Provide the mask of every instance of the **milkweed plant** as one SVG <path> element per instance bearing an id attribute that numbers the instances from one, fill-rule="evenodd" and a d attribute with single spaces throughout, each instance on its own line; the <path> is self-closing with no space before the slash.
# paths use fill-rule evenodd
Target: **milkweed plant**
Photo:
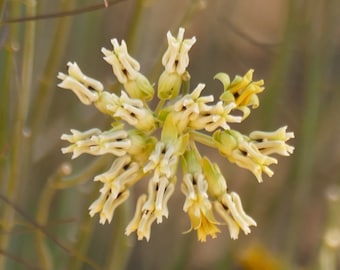
<path id="1" fill-rule="evenodd" d="M 155 85 L 151 83 L 140 71 L 140 64 L 128 54 L 126 42 L 112 39 L 113 50 L 102 48 L 105 61 L 111 65 L 115 76 L 124 89 L 119 94 L 106 91 L 102 83 L 84 74 L 75 62 L 68 62 L 68 74 L 59 73 L 57 78 L 62 81 L 57 85 L 62 88 L 72 90 L 84 105 L 93 105 L 102 113 L 109 115 L 112 119 L 112 125 L 105 131 L 95 128 L 85 131 L 71 130 L 71 134 L 62 134 L 61 139 L 70 142 L 69 146 L 62 148 L 62 153 L 72 153 L 72 158 L 76 158 L 82 154 L 87 153 L 95 156 L 109 154 L 113 156 L 113 163 L 107 171 L 94 177 L 94 181 L 99 181 L 102 185 L 99 196 L 89 207 L 89 213 L 92 218 L 98 213 L 100 224 L 110 223 L 117 207 L 129 198 L 131 187 L 142 179 L 148 179 L 147 192 L 138 197 L 135 213 L 124 232 L 128 235 L 135 231 L 139 240 L 145 239 L 149 241 L 153 222 L 160 223 L 169 216 L 168 202 L 175 190 L 177 179 L 179 177 L 181 190 L 185 197 L 183 211 L 188 214 L 191 224 L 190 230 L 197 230 L 198 241 L 205 241 L 207 236 L 216 237 L 220 225 L 227 225 L 232 239 L 238 238 L 240 229 L 246 234 L 250 233 L 250 226 L 256 226 L 255 220 L 245 213 L 239 196 L 235 191 L 230 191 L 218 165 L 207 157 L 200 154 L 198 145 L 202 144 L 215 149 L 230 162 L 248 170 L 261 182 L 263 173 L 270 177 L 274 174 L 269 166 L 278 162 L 271 154 L 289 156 L 295 148 L 285 143 L 295 135 L 286 131 L 286 125 L 272 132 L 254 131 L 247 136 L 230 127 L 229 123 L 240 123 L 248 117 L 252 109 L 259 107 L 258 94 L 264 90 L 264 80 L 254 81 L 252 68 L 243 76 L 236 76 L 232 81 L 227 73 L 218 73 L 214 78 L 220 81 L 223 87 L 218 101 L 214 102 L 214 95 L 206 95 L 205 84 L 199 83 L 193 90 L 189 89 L 190 74 L 187 70 L 189 62 L 189 51 L 196 41 L 195 37 L 184 39 L 184 29 L 180 28 L 176 38 L 169 31 L 167 35 L 168 47 L 162 57 L 163 71 Z M 150 102 L 154 99 L 156 91 L 158 105 L 153 109 Z M 181 167 L 181 176 L 177 172 Z"/>

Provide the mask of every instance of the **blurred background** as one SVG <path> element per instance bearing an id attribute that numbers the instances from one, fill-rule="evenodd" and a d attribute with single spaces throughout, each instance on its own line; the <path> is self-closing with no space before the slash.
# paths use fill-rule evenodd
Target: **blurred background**
<path id="1" fill-rule="evenodd" d="M 171 0 L 112 0 L 106 9 L 102 0 L 21 1 L 0 0 L 0 260 L 0 269 L 231 269 L 235 270 L 304 269 L 340 270 L 340 146 L 339 141 L 340 75 L 340 2 L 336 0 L 305 1 L 285 0 L 268 1 L 260 0 Z M 222 86 L 212 78 L 217 72 L 226 72 L 233 78 L 236 74 L 243 75 L 251 68 L 255 69 L 254 80 L 265 79 L 266 90 L 259 95 L 260 105 L 243 124 L 231 126 L 246 133 L 255 130 L 274 130 L 285 125 L 296 135 L 290 143 L 296 147 L 292 157 L 279 158 L 279 164 L 271 167 L 276 172 L 272 178 L 265 177 L 260 185 L 249 172 L 230 164 L 214 152 L 208 154 L 218 161 L 228 182 L 228 188 L 239 193 L 247 213 L 258 222 L 250 235 L 240 234 L 239 240 L 231 240 L 226 227 L 216 238 L 203 243 L 197 241 L 195 232 L 183 234 L 190 226 L 187 215 L 182 211 L 184 199 L 179 187 L 170 201 L 170 216 L 161 224 L 153 224 L 150 242 L 137 241 L 135 235 L 125 237 L 124 230 L 133 214 L 136 199 L 145 189 L 143 183 L 137 185 L 128 203 L 118 209 L 111 224 L 100 225 L 97 216 L 91 219 L 88 214 L 88 207 L 97 196 L 100 185 L 92 181 L 94 176 L 106 170 L 112 162 L 110 156 L 101 158 L 84 155 L 71 162 L 70 155 L 62 155 L 60 148 L 66 145 L 60 140 L 60 135 L 72 129 L 85 130 L 95 127 L 106 129 L 111 121 L 92 107 L 81 104 L 73 93 L 57 88 L 57 71 L 65 72 L 67 61 L 76 61 L 85 73 L 101 81 L 109 89 L 116 84 L 111 67 L 102 60 L 101 47 L 111 48 L 110 38 L 126 39 L 131 55 L 141 63 L 141 71 L 155 83 L 162 70 L 160 58 L 166 47 L 166 32 L 170 29 L 175 36 L 180 25 L 186 28 L 185 37 L 196 36 L 197 41 L 190 52 L 191 87 L 200 82 L 206 83 L 206 89 L 218 95 Z"/>

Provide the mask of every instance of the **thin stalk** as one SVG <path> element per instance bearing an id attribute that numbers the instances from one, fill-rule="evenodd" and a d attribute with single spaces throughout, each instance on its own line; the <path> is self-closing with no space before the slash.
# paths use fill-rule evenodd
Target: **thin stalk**
<path id="1" fill-rule="evenodd" d="M 288 11 L 286 15 L 286 25 L 279 53 L 271 69 L 272 73 L 270 77 L 270 81 L 267 86 L 267 92 L 264 96 L 262 102 L 264 109 L 262 113 L 261 119 L 263 119 L 264 128 L 272 128 L 278 110 L 277 106 L 279 98 L 284 98 L 282 94 L 286 92 L 282 87 L 286 86 L 281 82 L 285 82 L 290 74 L 291 68 L 294 62 L 294 57 L 298 41 L 298 38 L 301 34 L 301 30 L 299 27 L 299 20 L 301 16 L 301 9 L 298 1 L 291 0 L 287 2 L 288 7 Z M 280 220 L 281 212 L 277 211 L 282 201 L 286 204 L 282 196 L 275 196 L 270 202 L 268 208 L 264 214 L 264 218 Z M 271 226 L 263 237 L 273 244 L 277 233 L 275 226 Z M 258 199 L 259 194 L 254 191 L 254 186 L 248 190 L 249 202 L 249 207 L 256 205 L 255 203 Z M 282 194 L 286 194 L 283 191 Z"/>
<path id="2" fill-rule="evenodd" d="M 265 127 L 271 127 L 277 115 L 277 107 L 278 101 L 286 91 L 282 88 L 286 86 L 282 83 L 286 81 L 292 66 L 294 59 L 295 52 L 294 48 L 296 44 L 299 33 L 298 25 L 298 21 L 301 15 L 301 10 L 299 6 L 299 1 L 291 0 L 288 2 L 289 8 L 287 16 L 287 20 L 285 32 L 283 38 L 283 42 L 280 48 L 280 52 L 272 68 L 273 71 L 270 77 L 270 81 L 267 86 L 266 94 L 263 98 L 262 104 L 265 105 L 263 110 L 262 117 Z"/>
<path id="3" fill-rule="evenodd" d="M 185 80 L 183 81 L 182 94 L 185 95 L 189 93 L 190 89 L 190 78 L 189 80 Z"/>
<path id="4" fill-rule="evenodd" d="M 291 222 L 288 227 L 288 235 L 286 245 L 286 255 L 288 262 L 292 262 L 297 254 L 299 246 L 299 237 L 304 216 L 303 214 L 311 195 L 311 191 L 313 183 L 313 168 L 315 160 L 315 148 L 311 147 L 315 142 L 318 129 L 321 106 L 321 98 L 322 88 L 325 79 L 324 72 L 331 58 L 325 58 L 324 52 L 326 41 L 324 35 L 321 39 L 315 35 L 315 31 L 313 27 L 309 30 L 307 62 L 306 79 L 307 77 L 306 87 L 305 104 L 301 128 L 299 135 L 300 140 L 298 141 L 299 148 L 297 149 L 295 165 L 292 178 L 294 181 L 293 209 L 291 218 Z M 320 8 L 310 4 L 310 8 L 313 8 L 311 16 L 311 21 L 315 12 L 319 12 Z M 332 12 L 333 7 L 327 6 L 323 18 L 328 18 L 328 12 Z M 322 33 L 327 32 L 328 26 L 323 20 L 323 26 L 325 30 Z"/>
<path id="5" fill-rule="evenodd" d="M 82 171 L 76 175 L 74 175 L 66 176 L 57 181 L 53 182 L 53 187 L 56 189 L 63 189 L 70 188 L 79 184 L 83 183 L 92 177 L 99 171 L 100 171 L 106 167 L 110 158 L 106 156 L 101 156 L 103 157 L 100 157 L 89 165 Z"/>
<path id="6" fill-rule="evenodd" d="M 62 164 L 59 168 L 56 173 L 49 178 L 43 190 L 38 204 L 37 217 L 37 221 L 41 226 L 45 226 L 48 222 L 48 215 L 50 210 L 51 204 L 58 189 L 65 189 L 83 183 L 93 176 L 96 173 L 103 168 L 107 158 L 102 157 L 98 159 L 79 174 L 75 176 L 71 175 L 69 176 L 71 169 L 68 164 Z M 53 269 L 53 265 L 52 258 L 46 243 L 46 235 L 37 229 L 36 236 L 36 243 L 41 265 L 43 269 Z M 77 261 L 79 265 L 87 260 L 79 260 L 79 258 L 83 257 L 83 252 L 86 242 L 82 240 L 82 243 L 72 248 L 73 252 L 77 251 L 78 256 L 73 256 L 72 261 Z M 91 226 L 86 226 L 81 228 L 82 231 L 87 233 L 85 234 L 90 236 Z M 71 269 L 76 269 L 72 267 Z"/>
<path id="7" fill-rule="evenodd" d="M 211 136 L 204 134 L 200 132 L 195 131 L 191 131 L 190 134 L 191 139 L 207 146 L 214 148 L 216 148 L 216 144 L 215 143 L 212 139 Z"/>
<path id="8" fill-rule="evenodd" d="M 10 167 L 9 182 L 6 191 L 7 196 L 12 200 L 15 201 L 18 194 L 19 181 L 22 177 L 21 173 L 24 168 L 24 164 L 22 159 L 24 144 L 24 139 L 23 132 L 28 109 L 31 90 L 34 51 L 35 35 L 35 22 L 31 22 L 26 25 L 25 32 L 23 58 L 22 66 L 21 91 L 19 91 L 17 108 L 15 120 L 11 153 L 10 162 Z M 10 238 L 10 234 L 15 222 L 15 212 L 10 205 L 6 205 L 3 216 L 4 224 L 3 224 L 6 234 L 2 235 L 0 239 L 0 250 L 6 250 L 9 244 Z M 26 16 L 34 16 L 36 11 L 36 6 L 34 1 L 27 1 L 26 12 Z M 5 260 L 2 255 L 0 258 L 0 269 L 5 269 Z"/>
<path id="9" fill-rule="evenodd" d="M 111 251 L 112 249 L 112 256 L 109 256 L 109 261 L 105 264 L 109 267 L 106 269 L 115 269 L 120 270 L 125 269 L 128 259 L 132 246 L 130 238 L 126 237 L 124 233 L 124 225 L 128 223 L 128 213 L 131 212 L 129 203 L 125 203 L 116 210 L 114 222 L 115 223 L 113 227 L 114 228 L 113 235 Z"/>
<path id="10" fill-rule="evenodd" d="M 5 10 L 8 0 L 0 0 L 0 21 L 2 21 L 4 16 Z"/>
<path id="11" fill-rule="evenodd" d="M 163 100 L 159 100 L 158 104 L 155 110 L 155 115 L 156 115 L 158 116 L 161 110 L 165 104 L 166 102 L 166 100 L 162 99 Z"/>
<path id="12" fill-rule="evenodd" d="M 47 115 L 54 92 L 51 88 L 51 84 L 55 81 L 56 73 L 66 46 L 68 39 L 70 26 L 72 17 L 66 17 L 59 20 L 56 27 L 56 32 L 54 36 L 48 59 L 47 61 L 47 65 L 42 76 L 37 92 L 35 100 L 38 105 L 33 107 L 32 113 L 30 118 L 32 123 L 32 138 L 36 138 L 42 125 L 43 125 Z M 62 10 L 67 10 L 75 6 L 75 0 L 64 0 L 61 5 Z"/>
<path id="13" fill-rule="evenodd" d="M 318 267 L 317 269 L 321 270 L 325 269 L 330 270 L 336 270 L 340 263 L 337 262 L 337 256 L 340 250 L 340 217 L 339 213 L 340 201 L 340 186 L 336 185 L 328 187 L 326 192 L 327 208 L 326 222 L 321 245 L 318 258 Z"/>
<path id="14" fill-rule="evenodd" d="M 51 233 L 45 228 L 47 227 L 42 226 L 38 223 L 32 218 L 26 214 L 26 212 L 19 207 L 12 201 L 10 201 L 7 197 L 0 193 L 0 199 L 13 208 L 24 220 L 30 224 L 35 228 L 43 233 L 60 248 L 66 253 L 76 257 L 80 260 L 84 261 L 86 263 L 93 268 L 90 269 L 92 269 L 99 270 L 100 268 L 97 264 L 76 250 L 69 247 Z"/>
<path id="15" fill-rule="evenodd" d="M 142 19 L 142 15 L 144 8 L 144 0 L 136 0 L 134 10 L 132 15 L 132 19 L 129 26 L 127 38 L 126 40 L 130 53 L 133 53 L 135 50 L 137 44 L 136 41 L 138 31 L 138 27 L 140 23 L 141 17 Z"/>
<path id="16" fill-rule="evenodd" d="M 79 228 L 77 237 L 77 241 L 74 245 L 73 248 L 78 251 L 82 254 L 86 254 L 86 252 L 90 243 L 92 235 L 93 235 L 94 223 L 94 219 L 90 218 L 87 209 L 83 213 L 82 221 L 79 225 Z M 78 270 L 82 269 L 84 262 L 79 260 L 78 258 L 72 256 L 68 264 L 68 268 L 66 269 Z M 97 189 L 93 189 L 96 193 L 97 193 Z"/>
<path id="17" fill-rule="evenodd" d="M 52 201 L 55 194 L 56 190 L 53 185 L 53 183 L 59 181 L 63 176 L 68 174 L 71 171 L 65 166 L 61 166 L 54 175 L 48 179 L 40 197 L 38 205 L 37 216 L 36 218 L 38 223 L 42 226 L 46 226 L 48 221 L 49 212 Z M 53 264 L 52 257 L 47 246 L 45 242 L 45 235 L 41 231 L 37 230 L 35 235 L 36 239 L 36 244 L 38 252 L 38 256 L 40 260 L 40 266 L 44 269 L 53 269 Z"/>
<path id="18" fill-rule="evenodd" d="M 3 51 L 3 65 L 0 69 L 1 69 L 1 77 L 0 75 L 1 85 L 0 98 L 1 102 L 0 111 L 0 187 L 2 188 L 4 185 L 3 180 L 7 178 L 8 152 L 10 136 L 9 135 L 9 128 L 10 124 L 9 122 L 11 110 L 10 109 L 10 88 L 11 90 L 10 80 L 13 69 L 13 52 L 12 48 L 8 48 Z"/>

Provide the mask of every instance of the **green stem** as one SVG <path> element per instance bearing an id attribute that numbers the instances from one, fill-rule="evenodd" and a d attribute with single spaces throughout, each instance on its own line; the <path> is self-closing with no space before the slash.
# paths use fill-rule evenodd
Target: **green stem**
<path id="1" fill-rule="evenodd" d="M 87 209 L 84 211 L 81 223 L 80 222 L 78 230 L 77 240 L 73 247 L 76 250 L 82 254 L 85 254 L 88 248 L 91 238 L 93 234 L 94 224 L 94 219 L 90 218 Z M 82 269 L 84 262 L 73 256 L 72 256 L 68 264 L 68 268 L 66 269 L 79 270 L 77 269 Z M 97 193 L 96 189 L 93 190 Z"/>
<path id="2" fill-rule="evenodd" d="M 69 31 L 72 17 L 66 17 L 59 20 L 56 29 L 57 29 L 53 39 L 52 45 L 47 62 L 47 65 L 42 76 L 42 78 L 38 87 L 35 104 L 39 105 L 32 107 L 32 112 L 30 118 L 30 122 L 32 122 L 32 138 L 35 139 L 40 130 L 44 123 L 49 110 L 51 101 L 55 92 L 51 88 L 51 84 L 54 89 L 56 87 L 52 84 L 55 80 L 57 69 L 59 65 L 67 43 L 68 39 Z M 64 0 L 61 6 L 61 10 L 67 10 L 72 9 L 75 5 L 76 0 Z"/>
<path id="3" fill-rule="evenodd" d="M 53 183 L 58 182 L 64 175 L 68 174 L 68 170 L 63 169 L 63 166 L 61 166 L 54 175 L 48 179 L 40 197 L 38 205 L 37 216 L 36 218 L 38 223 L 42 226 L 46 226 L 48 221 L 49 212 L 52 201 L 55 194 L 56 190 Z M 41 231 L 37 230 L 35 235 L 36 239 L 36 243 L 38 254 L 40 261 L 40 266 L 44 269 L 53 269 L 53 264 L 52 257 L 45 241 L 45 235 Z"/>
<path id="4" fill-rule="evenodd" d="M 263 98 L 262 104 L 264 109 L 262 115 L 262 119 L 264 119 L 265 127 L 271 127 L 274 122 L 277 115 L 277 107 L 279 100 L 282 96 L 282 94 L 286 92 L 284 88 L 285 86 L 282 82 L 286 81 L 290 71 L 294 60 L 294 48 L 296 44 L 299 33 L 298 24 L 298 20 L 301 14 L 301 10 L 298 2 L 294 0 L 290 0 L 288 4 L 289 6 L 289 11 L 287 15 L 287 24 L 284 35 L 282 44 L 280 47 L 280 52 L 272 68 L 273 71 L 270 77 L 270 81 L 266 88 L 267 88 L 266 93 Z"/>
<path id="5" fill-rule="evenodd" d="M 182 94 L 185 95 L 189 93 L 190 89 L 190 78 L 189 80 L 185 80 L 183 81 Z"/>
<path id="6" fill-rule="evenodd" d="M 11 87 L 10 82 L 11 75 L 13 71 L 13 54 L 14 52 L 11 47 L 7 49 L 3 50 L 3 55 L 0 55 L 0 58 L 4 57 L 3 61 L 3 65 L 0 69 L 0 77 L 1 85 L 0 98 L 1 102 L 0 111 L 0 187 L 2 188 L 5 184 L 3 179 L 7 178 L 8 152 L 10 145 L 10 136 L 9 132 L 10 122 L 9 123 L 10 118 L 11 108 L 9 107 L 10 101 L 10 92 Z"/>
<path id="7" fill-rule="evenodd" d="M 5 10 L 8 0 L 0 0 L 0 23 L 3 19 Z"/>
<path id="8" fill-rule="evenodd" d="M 290 183 L 290 190 L 294 190 L 293 199 L 293 209 L 290 222 L 287 227 L 286 257 L 289 262 L 293 262 L 297 254 L 305 210 L 307 206 L 308 200 L 310 200 L 313 183 L 313 173 L 315 164 L 315 148 L 309 146 L 315 144 L 317 132 L 319 128 L 319 124 L 320 112 L 322 111 L 321 104 L 321 97 L 323 85 L 327 79 L 324 72 L 332 59 L 330 54 L 327 58 L 324 53 L 329 51 L 329 41 L 333 33 L 328 32 L 333 23 L 332 20 L 326 21 L 335 9 L 333 5 L 336 1 L 331 4 L 326 2 L 326 6 L 317 8 L 313 5 L 308 6 L 313 10 L 306 10 L 312 13 L 308 14 L 311 22 L 315 16 L 314 12 L 321 10 L 325 11 L 323 18 L 322 26 L 324 30 L 322 32 L 324 36 L 320 38 L 316 36 L 315 29 L 319 27 L 320 21 L 315 25 L 311 24 L 309 31 L 307 53 L 306 58 L 308 61 L 306 64 L 307 69 L 305 74 L 307 79 L 306 86 L 305 104 L 303 112 L 303 118 L 301 122 L 301 129 L 298 134 L 300 139 L 298 143 L 299 147 L 297 150 L 295 165 L 291 179 L 295 181 Z"/>
<path id="9" fill-rule="evenodd" d="M 23 158 L 26 154 L 23 151 L 25 143 L 23 134 L 25 122 L 28 110 L 30 97 L 33 67 L 34 48 L 35 40 L 35 22 L 31 22 L 26 25 L 25 31 L 23 56 L 21 84 L 18 99 L 17 109 L 15 119 L 11 153 L 10 162 L 9 182 L 5 192 L 10 200 L 15 201 L 19 193 L 18 187 L 19 185 L 19 180 L 22 179 L 22 172 L 25 166 Z M 6 233 L 1 236 L 0 241 L 0 250 L 6 250 L 9 244 L 11 231 L 15 223 L 15 212 L 10 205 L 6 205 L 3 215 L 3 219 L 5 222 L 3 225 Z M 26 16 L 34 16 L 36 12 L 36 6 L 34 1 L 27 1 L 26 12 Z M 0 256 L 0 269 L 5 269 L 5 260 L 3 256 Z"/>
<path id="10" fill-rule="evenodd" d="M 134 52 L 137 44 L 136 41 L 138 31 L 138 27 L 140 23 L 141 17 L 142 19 L 142 15 L 144 8 L 144 0 L 136 0 L 134 10 L 132 15 L 132 19 L 129 26 L 126 42 L 129 49 L 129 52 L 132 53 Z"/>
<path id="11" fill-rule="evenodd" d="M 191 131 L 190 134 L 191 139 L 205 145 L 209 147 L 216 148 L 216 144 L 215 143 L 212 139 L 211 136 L 204 134 L 200 132 L 195 131 Z"/>
<path id="12" fill-rule="evenodd" d="M 89 165 L 82 171 L 78 174 L 76 175 L 72 175 L 64 177 L 59 180 L 54 182 L 53 184 L 54 188 L 59 189 L 64 189 L 72 187 L 80 184 L 85 182 L 86 181 L 91 178 L 99 171 L 100 171 L 106 167 L 110 158 L 106 156 L 102 156 Z"/>
<path id="13" fill-rule="evenodd" d="M 113 226 L 114 228 L 111 251 L 112 249 L 112 254 L 109 258 L 109 261 L 105 264 L 109 267 L 106 269 L 115 269 L 119 270 L 121 269 L 125 269 L 131 249 L 133 246 L 130 239 L 124 233 L 124 225 L 128 223 L 128 213 L 131 212 L 130 205 L 126 202 L 117 209 L 115 215 L 114 224 Z"/>
<path id="14" fill-rule="evenodd" d="M 37 215 L 37 221 L 41 226 L 45 226 L 48 222 L 48 214 L 54 197 L 58 189 L 65 189 L 85 182 L 104 167 L 108 158 L 103 157 L 98 159 L 79 174 L 75 176 L 68 176 L 71 169 L 68 164 L 62 164 L 54 175 L 49 178 L 42 192 L 38 206 Z M 36 231 L 36 243 L 42 269 L 53 269 L 53 264 L 49 250 L 45 241 L 46 237 L 41 231 Z M 75 247 L 71 248 L 77 251 L 77 254 L 83 254 L 83 251 L 86 249 L 87 243 L 81 236 Z M 85 228 L 81 227 L 81 235 L 85 235 L 90 236 L 92 228 L 90 224 L 86 224 Z M 78 259 L 82 256 L 81 255 L 72 257 L 71 264 L 75 265 L 74 262 L 76 261 L 78 265 L 86 261 Z M 72 267 L 71 269 L 76 269 Z"/>
<path id="15" fill-rule="evenodd" d="M 166 102 L 166 100 L 159 100 L 159 101 L 155 110 L 155 115 L 158 116 L 161 110 Z"/>

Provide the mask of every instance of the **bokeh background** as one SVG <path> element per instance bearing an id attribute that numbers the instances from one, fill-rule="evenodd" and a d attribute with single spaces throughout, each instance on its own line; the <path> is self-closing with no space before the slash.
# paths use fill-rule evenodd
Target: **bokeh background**
<path id="1" fill-rule="evenodd" d="M 132 0 L 110 1 L 107 9 L 101 0 L 22 1 L 0 0 L 0 223 L 0 269 L 222 269 L 245 270 L 296 269 L 340 270 L 340 201 L 339 181 L 340 173 L 339 115 L 340 109 L 340 2 L 336 0 L 303 1 L 287 0 L 266 1 L 262 0 Z M 260 105 L 243 124 L 231 126 L 248 134 L 251 130 L 272 130 L 288 124 L 288 130 L 296 133 L 291 143 L 297 148 L 291 157 L 279 158 L 279 164 L 272 167 L 276 174 L 271 178 L 265 177 L 262 185 L 248 172 L 228 163 L 214 152 L 208 154 L 220 163 L 230 189 L 239 192 L 247 213 L 257 221 L 258 226 L 248 235 L 241 234 L 238 240 L 231 240 L 226 228 L 214 239 L 208 239 L 206 243 L 197 242 L 195 232 L 183 234 L 189 227 L 189 221 L 182 209 L 184 198 L 179 188 L 170 201 L 170 217 L 161 224 L 153 224 L 151 241 L 137 241 L 135 235 L 125 237 L 124 229 L 133 214 L 136 199 L 146 186 L 142 183 L 137 185 L 129 202 L 118 209 L 111 224 L 99 225 L 97 216 L 91 220 L 87 209 L 98 193 L 99 185 L 92 181 L 94 175 L 104 171 L 110 165 L 111 157 L 99 158 L 85 155 L 71 161 L 69 155 L 61 155 L 60 148 L 66 145 L 59 139 L 72 128 L 84 130 L 94 127 L 106 129 L 110 120 L 91 107 L 82 105 L 72 93 L 58 88 L 56 76 L 59 71 L 65 72 L 67 61 L 76 61 L 85 73 L 101 81 L 110 89 L 117 87 L 111 68 L 102 59 L 101 47 L 111 48 L 110 38 L 126 39 L 131 55 L 141 63 L 143 73 L 155 83 L 162 70 L 160 58 L 166 47 L 166 32 L 170 29 L 174 35 L 180 25 L 186 28 L 186 37 L 196 36 L 197 41 L 190 53 L 191 86 L 204 81 L 208 90 L 219 95 L 222 86 L 212 78 L 218 72 L 226 72 L 232 77 L 245 74 L 250 68 L 255 68 L 254 79 L 265 79 L 266 90 L 260 96 Z"/>

